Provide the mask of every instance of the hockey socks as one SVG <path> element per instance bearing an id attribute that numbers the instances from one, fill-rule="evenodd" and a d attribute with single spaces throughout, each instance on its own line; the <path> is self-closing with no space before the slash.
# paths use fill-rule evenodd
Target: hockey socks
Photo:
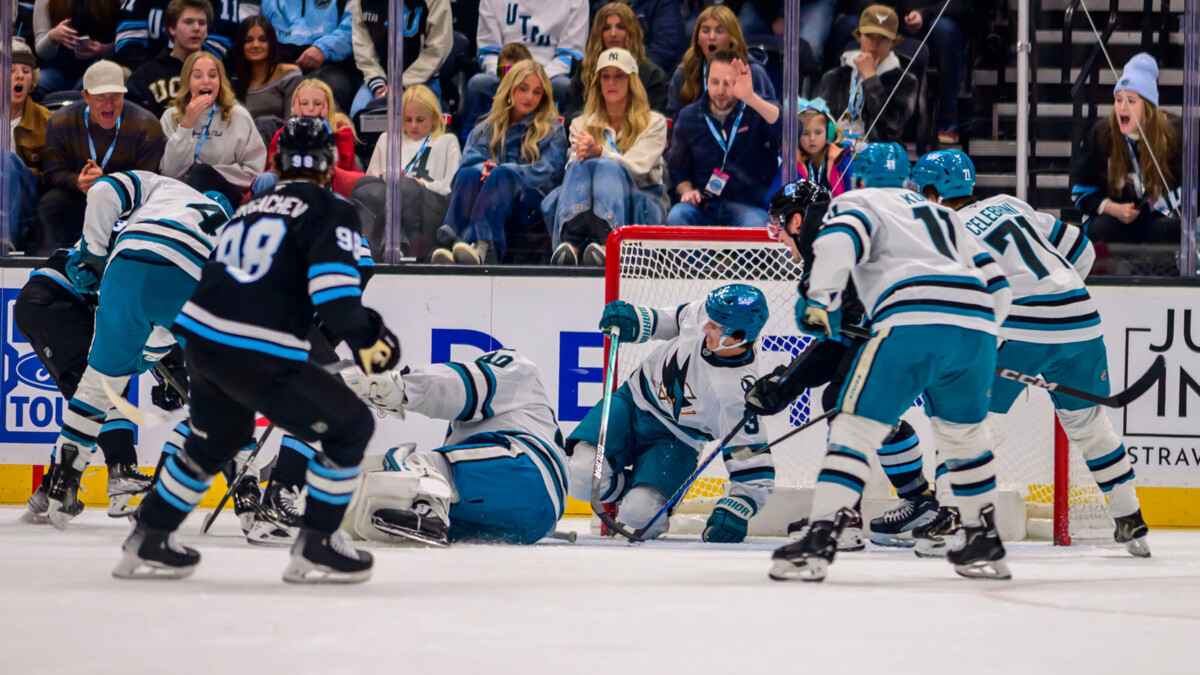
<path id="1" fill-rule="evenodd" d="M 832 520 L 840 508 L 853 506 L 859 501 L 870 474 L 867 453 L 877 451 L 892 432 L 892 426 L 852 414 L 842 413 L 831 423 L 827 450 L 818 476 L 814 495 L 811 519 L 813 523 Z"/>
<path id="2" fill-rule="evenodd" d="M 104 456 L 105 462 L 108 467 L 131 464 L 136 465 L 138 460 L 135 448 L 135 425 L 114 409 L 109 411 L 105 421 L 101 428 L 96 440 Z"/>
<path id="3" fill-rule="evenodd" d="M 1126 447 L 1122 444 L 1109 453 L 1094 453 L 1099 456 L 1090 457 L 1084 454 L 1085 462 L 1109 503 L 1108 509 L 1111 516 L 1116 518 L 1130 515 L 1139 509 L 1139 502 L 1132 483 L 1134 473 L 1126 452 Z"/>
<path id="4" fill-rule="evenodd" d="M 213 481 L 215 475 L 207 473 L 188 457 L 186 451 L 180 450 L 166 459 L 153 488 L 140 507 L 137 518 L 148 527 L 166 531 L 174 531 L 203 498 Z"/>
<path id="5" fill-rule="evenodd" d="M 317 454 L 317 449 L 292 435 L 285 435 L 281 442 L 280 451 L 271 475 L 271 482 L 286 486 L 297 492 L 304 483 L 308 464 Z"/>
<path id="6" fill-rule="evenodd" d="M 904 500 L 911 499 L 929 489 L 929 484 L 923 473 L 923 458 L 918 436 L 909 423 L 902 420 L 877 453 L 881 464 L 888 479 L 895 489 L 899 498 Z"/>
<path id="7" fill-rule="evenodd" d="M 323 454 L 319 454 L 309 461 L 306 476 L 308 491 L 303 519 L 304 527 L 315 531 L 328 533 L 337 530 L 357 487 L 360 470 L 359 466 L 340 467 Z"/>
<path id="8" fill-rule="evenodd" d="M 996 487 L 994 457 L 990 450 L 974 457 L 963 459 L 945 459 L 952 492 L 961 515 L 963 524 L 968 527 L 980 526 L 979 515 L 982 508 L 992 503 Z"/>

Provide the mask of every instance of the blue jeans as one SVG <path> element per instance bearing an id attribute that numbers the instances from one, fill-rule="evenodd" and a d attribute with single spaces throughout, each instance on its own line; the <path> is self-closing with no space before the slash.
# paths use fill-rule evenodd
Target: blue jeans
<path id="1" fill-rule="evenodd" d="M 563 224 L 575 217 L 591 211 L 600 219 L 607 222 L 610 230 L 630 224 L 655 225 L 662 223 L 662 186 L 653 186 L 644 190 L 639 188 L 627 170 L 615 160 L 594 158 L 579 162 L 572 162 L 567 166 L 562 186 L 551 192 L 542 203 L 543 216 L 551 231 L 553 248 L 559 246 Z"/>
<path id="2" fill-rule="evenodd" d="M 801 15 L 800 36 L 812 49 L 818 60 L 832 28 L 836 0 L 813 0 L 803 3 L 800 9 Z M 737 16 L 744 35 L 774 35 L 771 25 L 774 17 L 769 20 L 761 17 L 752 4 L 746 2 Z"/>
<path id="3" fill-rule="evenodd" d="M 374 94 L 367 86 L 365 81 L 359 88 L 355 95 L 349 111 L 349 117 L 352 119 L 376 98 Z M 432 90 L 435 95 L 440 98 L 440 81 L 436 79 L 432 79 L 422 84 Z"/>
<path id="4" fill-rule="evenodd" d="M 466 139 L 473 128 L 478 122 L 491 108 L 499 80 L 494 72 L 483 72 L 472 76 L 468 82 L 464 96 L 464 118 L 462 122 L 462 139 Z M 557 107 L 561 112 L 566 106 L 570 85 L 570 79 L 565 76 L 557 76 L 551 79 L 554 100 Z"/>
<path id="5" fill-rule="evenodd" d="M 75 69 L 63 69 L 44 67 L 39 70 L 38 81 L 36 89 L 37 94 L 41 99 L 54 92 L 76 90 L 82 89 L 82 71 Z"/>
<path id="6" fill-rule="evenodd" d="M 681 203 L 677 204 L 671 209 L 667 219 L 667 225 L 712 225 L 742 227 L 765 227 L 768 217 L 767 211 L 755 206 L 731 201 L 715 201 L 699 206 Z"/>
<path id="7" fill-rule="evenodd" d="M 451 199 L 443 226 L 449 228 L 457 239 L 467 243 L 490 241 L 495 245 L 499 259 L 503 261 L 507 246 L 507 236 L 527 233 L 543 224 L 540 207 L 543 197 L 540 191 L 528 184 L 520 174 L 508 165 L 496 166 L 484 181 L 481 165 L 459 168 L 452 182 Z"/>
<path id="8" fill-rule="evenodd" d="M 35 232 L 31 229 L 36 227 L 36 209 L 40 196 L 39 180 L 26 166 L 18 155 L 10 151 L 9 156 L 10 161 L 8 182 L 9 198 L 9 231 L 6 236 L 21 248 L 29 244 L 33 244 Z"/>

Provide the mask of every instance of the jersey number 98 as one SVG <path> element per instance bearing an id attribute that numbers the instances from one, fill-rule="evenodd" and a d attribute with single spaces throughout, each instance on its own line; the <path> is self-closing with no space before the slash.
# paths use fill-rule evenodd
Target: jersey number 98
<path id="1" fill-rule="evenodd" d="M 273 257 L 279 248 L 286 232 L 285 222 L 278 218 L 261 218 L 248 227 L 244 221 L 232 223 L 224 229 L 216 251 L 216 260 L 224 264 L 228 273 L 240 283 L 251 283 L 260 279 L 268 273 L 273 261 Z"/>

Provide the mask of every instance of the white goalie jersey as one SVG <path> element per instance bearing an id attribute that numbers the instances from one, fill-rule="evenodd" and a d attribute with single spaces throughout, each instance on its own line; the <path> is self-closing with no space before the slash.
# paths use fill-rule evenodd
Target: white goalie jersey
<path id="1" fill-rule="evenodd" d="M 1099 314 L 1081 277 L 1086 275 L 1094 256 L 1091 245 L 1081 231 L 1066 226 L 1053 216 L 1039 212 L 1015 197 L 999 195 L 963 208 L 957 212 L 963 218 L 966 230 L 980 241 L 1001 267 L 1013 290 L 1013 305 L 1000 330 L 1001 338 L 1037 343 L 1056 344 L 1093 339 L 1102 336 Z"/>

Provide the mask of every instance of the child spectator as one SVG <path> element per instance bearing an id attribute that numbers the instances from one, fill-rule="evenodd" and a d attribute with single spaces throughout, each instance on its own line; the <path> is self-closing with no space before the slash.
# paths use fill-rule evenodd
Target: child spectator
<path id="1" fill-rule="evenodd" d="M 36 236 L 36 221 L 34 214 L 41 191 L 40 185 L 45 149 L 47 124 L 51 114 L 46 108 L 32 101 L 30 97 L 36 87 L 38 76 L 35 56 L 26 44 L 13 39 L 12 48 L 10 107 L 11 140 L 12 146 L 9 181 L 10 199 L 10 229 L 17 246 L 23 250 Z"/>
<path id="2" fill-rule="evenodd" d="M 1158 108 L 1157 65 L 1149 54 L 1142 53 L 1134 56 L 1127 64 L 1114 89 L 1114 112 L 1094 126 L 1084 146 L 1082 155 L 1075 158 L 1072 174 L 1072 193 L 1076 206 L 1082 213 L 1087 234 L 1093 241 L 1128 243 L 1180 243 L 1181 222 L 1177 215 L 1181 198 L 1182 155 L 1180 141 L 1182 134 L 1180 120 Z"/>
<path id="3" fill-rule="evenodd" d="M 566 120 L 573 120 L 584 108 L 588 93 L 592 90 L 591 83 L 597 73 L 597 62 L 602 51 L 617 48 L 626 50 L 634 57 L 637 68 L 636 72 L 648 99 L 650 108 L 657 112 L 665 112 L 668 89 L 668 82 L 665 72 L 647 57 L 640 25 L 629 6 L 621 2 L 612 2 L 600 8 L 593 21 L 581 70 L 572 78 L 567 106 L 563 113 Z"/>
<path id="4" fill-rule="evenodd" d="M 409 248 L 408 252 L 419 260 L 425 260 L 432 251 L 437 231 L 443 223 L 449 206 L 451 182 L 460 165 L 461 153 L 456 135 L 448 133 L 437 96 L 423 84 L 405 88 L 402 100 L 403 130 L 401 161 L 403 169 L 402 184 L 403 226 Z M 387 159 L 387 133 L 379 138 L 368 167 L 368 176 L 383 177 L 389 163 Z"/>
<path id="5" fill-rule="evenodd" d="M 449 56 L 453 46 L 452 23 L 450 0 L 408 0 L 403 7 L 404 44 L 402 85 L 405 89 L 422 83 L 440 95 L 440 85 L 434 77 Z M 353 51 L 357 67 L 362 72 L 363 82 L 350 108 L 350 117 L 353 118 L 373 100 L 379 99 L 387 94 L 388 31 L 386 26 L 389 11 L 388 0 L 350 0 L 354 2 L 352 30 Z"/>
<path id="6" fill-rule="evenodd" d="M 53 92 L 79 89 L 82 74 L 96 59 L 110 58 L 113 53 L 121 0 L 35 0 L 34 12 L 35 51 L 42 65 L 37 94 L 38 100 Z"/>
<path id="7" fill-rule="evenodd" d="M 553 99 L 559 109 L 564 109 L 570 85 L 569 75 L 573 62 L 582 60 L 587 35 L 588 5 L 586 0 L 523 0 L 519 3 L 506 0 L 481 0 L 476 40 L 478 60 L 482 71 L 469 79 L 464 96 L 464 130 L 471 129 L 489 109 L 495 110 L 492 101 L 502 74 L 497 72 L 497 61 L 502 45 L 519 41 L 528 47 L 534 60 L 544 67 L 553 90 Z"/>
<path id="8" fill-rule="evenodd" d="M 751 63 L 745 41 L 736 17 L 730 9 L 722 5 L 715 5 L 702 11 L 697 20 L 690 44 L 681 64 L 675 71 L 670 82 L 667 107 L 667 118 L 677 119 L 681 110 L 686 106 L 700 99 L 707 87 L 709 65 L 716 53 L 728 50 L 734 52 L 742 62 L 748 64 L 755 93 L 767 100 L 775 100 L 776 94 L 766 71 L 760 65 Z"/>
<path id="9" fill-rule="evenodd" d="M 267 19 L 260 14 L 246 18 L 240 24 L 227 63 L 231 85 L 236 96 L 251 114 L 264 138 L 272 138 L 291 114 L 292 96 L 303 77 L 298 66 L 281 62 L 281 51 L 275 29 Z"/>
<path id="10" fill-rule="evenodd" d="M 568 144 L 551 96 L 551 84 L 544 68 L 535 61 L 522 61 L 511 67 L 500 83 L 490 112 L 470 133 L 459 168 L 452 182 L 450 206 L 438 237 L 442 247 L 434 251 L 432 262 L 439 264 L 494 264 L 505 260 L 510 248 L 514 249 L 513 262 L 529 262 L 545 253 L 539 252 L 546 239 L 540 205 L 546 194 L 561 182 Z"/>
<path id="11" fill-rule="evenodd" d="M 811 100 L 800 99 L 798 105 L 801 133 L 798 147 L 797 168 L 799 179 L 812 180 L 822 185 L 835 197 L 848 190 L 853 189 L 852 144 L 845 141 L 841 131 L 835 125 L 824 100 L 818 98 Z M 773 195 L 782 187 L 782 166 L 766 195 Z"/>
<path id="12" fill-rule="evenodd" d="M 341 0 L 326 0 L 322 2 L 287 0 L 261 0 L 261 13 L 275 26 L 280 42 L 283 61 L 296 64 L 304 72 L 327 83 L 333 93 L 339 109 L 348 110 L 362 78 L 354 62 L 352 46 L 352 27 L 353 13 L 349 3 Z"/>
<path id="13" fill-rule="evenodd" d="M 588 103 L 583 115 L 575 119 L 571 126 L 572 150 L 569 155 L 562 186 L 551 192 L 542 205 L 543 215 L 550 228 L 554 250 L 551 264 L 603 266 L 605 259 L 604 243 L 611 230 L 630 224 L 662 224 L 666 202 L 663 181 L 664 163 L 662 157 L 666 144 L 666 120 L 661 114 L 651 111 L 638 74 L 639 67 L 630 51 L 618 48 L 604 51 L 596 61 L 587 96 Z"/>
<path id="14" fill-rule="evenodd" d="M 161 174 L 180 179 L 202 193 L 211 190 L 221 192 L 233 204 L 239 203 L 245 196 L 255 178 L 265 171 L 267 155 L 265 146 L 248 111 L 236 101 L 220 60 L 208 52 L 195 52 L 183 65 L 182 76 L 185 88 L 175 100 L 173 106 L 162 115 L 161 122 L 167 141 L 161 164 Z"/>
<path id="15" fill-rule="evenodd" d="M 666 223 L 670 225 L 729 225 L 741 227 L 764 227 L 768 213 L 762 208 L 772 179 L 777 169 L 781 135 L 780 110 L 777 105 L 764 99 L 753 90 L 751 68 L 730 50 L 715 53 L 709 65 L 707 90 L 699 100 L 683 109 L 676 124 L 668 159 L 670 173 L 681 201 L 671 209 Z"/>
<path id="16" fill-rule="evenodd" d="M 208 0 L 172 0 L 167 8 L 163 23 L 172 39 L 173 47 L 164 47 L 153 60 L 137 68 L 127 82 L 128 98 L 159 118 L 180 93 L 180 74 L 185 60 L 192 54 L 201 50 L 207 37 L 207 28 L 212 19 L 212 7 Z"/>
<path id="17" fill-rule="evenodd" d="M 170 25 L 168 18 L 175 0 L 123 0 L 119 14 L 114 59 L 131 70 L 135 69 L 160 52 L 172 49 L 173 34 L 163 29 Z M 258 2 L 251 0 L 213 0 L 204 3 L 208 20 L 202 48 L 225 60 L 233 45 L 239 22 L 245 16 L 258 13 Z M 202 9 L 201 3 L 187 1 L 186 5 Z"/>

